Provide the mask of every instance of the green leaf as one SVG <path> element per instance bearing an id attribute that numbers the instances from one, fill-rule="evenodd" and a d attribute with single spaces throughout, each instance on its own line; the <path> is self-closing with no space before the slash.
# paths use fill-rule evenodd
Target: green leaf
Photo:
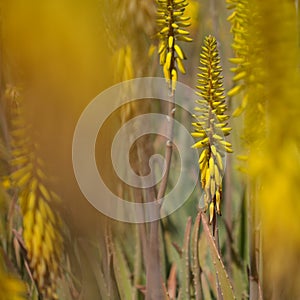
<path id="1" fill-rule="evenodd" d="M 113 244 L 112 242 L 113 263 L 113 267 L 116 280 L 119 292 L 121 299 L 131 299 L 134 291 L 133 288 L 131 280 L 131 274 L 125 257 L 118 242 L 114 242 Z"/>
<path id="2" fill-rule="evenodd" d="M 217 276 L 218 276 L 221 293 L 223 297 L 223 299 L 227 300 L 228 299 L 236 299 L 231 282 L 225 268 L 224 264 L 218 251 L 216 246 L 215 241 L 210 231 L 206 217 L 202 212 L 201 214 L 201 218 L 203 226 L 204 232 L 207 238 L 210 251 L 212 257 L 213 263 L 215 267 Z"/>
<path id="3" fill-rule="evenodd" d="M 198 300 L 203 299 L 201 283 L 201 273 L 199 261 L 198 245 L 199 239 L 199 231 L 200 223 L 201 219 L 200 212 L 199 212 L 195 220 L 195 223 L 193 228 L 192 239 L 192 266 L 193 278 L 195 293 L 195 299 Z"/>

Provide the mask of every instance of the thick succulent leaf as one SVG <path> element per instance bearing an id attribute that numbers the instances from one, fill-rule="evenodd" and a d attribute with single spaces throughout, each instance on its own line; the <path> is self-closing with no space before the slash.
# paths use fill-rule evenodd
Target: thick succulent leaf
<path id="1" fill-rule="evenodd" d="M 129 269 L 128 264 L 120 246 L 118 242 L 115 241 L 113 245 L 112 246 L 113 260 L 113 264 L 114 272 L 117 284 L 121 299 L 131 299 L 134 291 L 133 288 L 131 280 L 131 273 Z"/>
<path id="2" fill-rule="evenodd" d="M 216 271 L 217 276 L 218 276 L 221 293 L 221 294 L 225 300 L 230 299 L 236 299 L 231 282 L 225 268 L 224 264 L 216 246 L 215 241 L 210 231 L 206 217 L 202 212 L 201 214 L 201 218 L 203 226 L 204 232 L 207 238 L 210 251 L 212 258 Z"/>
<path id="3" fill-rule="evenodd" d="M 196 216 L 195 223 L 193 228 L 192 237 L 192 264 L 193 280 L 195 292 L 195 300 L 199 300 L 203 299 L 202 295 L 201 278 L 201 273 L 199 261 L 198 245 L 199 239 L 199 230 L 201 218 L 200 213 L 198 213 L 197 218 Z"/>

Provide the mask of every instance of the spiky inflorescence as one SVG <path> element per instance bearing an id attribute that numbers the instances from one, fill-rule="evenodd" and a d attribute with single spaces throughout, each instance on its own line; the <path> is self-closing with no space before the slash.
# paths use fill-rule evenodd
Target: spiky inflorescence
<path id="1" fill-rule="evenodd" d="M 249 23 L 250 19 L 249 6 L 248 0 L 227 0 L 228 5 L 227 8 L 233 11 L 231 15 L 227 19 L 231 24 L 231 32 L 233 35 L 233 40 L 232 47 L 236 57 L 230 59 L 230 63 L 231 62 L 237 66 L 230 69 L 234 74 L 233 80 L 234 84 L 233 88 L 228 92 L 228 96 L 233 96 L 238 94 L 244 90 L 250 78 L 250 69 L 252 65 L 249 62 L 249 42 L 248 44 L 249 36 Z M 243 98 L 241 106 L 236 109 L 232 115 L 237 116 L 245 109 L 248 101 L 248 96 L 246 92 Z"/>
<path id="2" fill-rule="evenodd" d="M 155 1 L 151 0 L 105 0 L 104 3 L 106 6 L 104 18 L 106 19 L 105 25 L 107 33 L 107 37 L 113 53 L 112 57 L 112 61 L 114 68 L 114 80 L 117 82 L 124 82 L 138 77 L 153 76 L 155 68 L 152 66 L 154 45 L 151 45 L 150 37 L 154 36 L 157 31 L 156 18 L 156 8 Z M 136 115 L 142 114 L 149 109 L 138 107 L 137 103 L 133 101 L 122 105 L 120 112 L 120 118 L 122 124 Z M 124 89 L 123 94 L 130 93 L 130 84 L 124 84 Z"/>
<path id="3" fill-rule="evenodd" d="M 260 32 L 259 25 L 261 21 L 261 16 L 258 12 L 257 5 L 255 2 L 247 0 L 227 0 L 228 5 L 228 9 L 234 9 L 231 15 L 228 19 L 231 24 L 231 31 L 233 35 L 233 40 L 232 47 L 236 57 L 229 59 L 235 66 L 231 70 L 234 74 L 233 80 L 234 84 L 233 88 L 228 92 L 228 96 L 232 97 L 241 94 L 243 99 L 241 105 L 233 112 L 232 116 L 239 116 L 244 110 L 246 114 L 256 116 L 258 121 L 245 127 L 243 140 L 249 145 L 257 142 L 257 135 L 264 134 L 265 126 L 265 118 L 264 114 L 266 97 L 265 96 L 264 82 L 265 72 L 262 66 L 262 41 L 259 37 L 265 33 Z M 249 119 L 247 115 L 246 122 Z M 246 106 L 249 108 L 245 111 Z"/>
<path id="4" fill-rule="evenodd" d="M 227 0 L 228 5 L 227 8 L 234 11 L 232 13 L 228 18 L 228 20 L 231 24 L 231 32 L 233 35 L 233 40 L 232 47 L 234 51 L 235 57 L 229 59 L 231 63 L 235 64 L 236 66 L 230 69 L 234 74 L 233 80 L 234 84 L 233 88 L 228 92 L 228 96 L 235 96 L 243 92 L 243 97 L 242 104 L 233 112 L 233 116 L 238 116 L 243 112 L 249 100 L 249 89 L 254 86 L 254 89 L 260 89 L 259 94 L 262 94 L 261 84 L 263 75 L 262 69 L 260 68 L 261 64 L 261 40 L 257 38 L 253 40 L 253 36 L 260 36 L 260 33 L 256 31 L 258 27 L 253 25 L 261 21 L 254 3 L 247 0 Z"/>
<path id="5" fill-rule="evenodd" d="M 178 41 L 183 41 L 188 42 L 192 41 L 187 30 L 183 29 L 190 26 L 189 17 L 185 17 L 184 14 L 185 8 L 189 3 L 185 0 L 157 0 L 158 8 L 157 10 L 158 18 L 157 22 L 161 29 L 158 35 L 160 40 L 159 47 L 160 63 L 163 67 L 164 75 L 170 87 L 174 91 L 176 87 L 177 75 L 177 69 L 183 74 L 185 74 L 185 69 L 182 61 L 187 58 L 178 43 Z"/>
<path id="6" fill-rule="evenodd" d="M 205 204 L 207 209 L 209 206 L 210 222 L 215 218 L 216 212 L 220 215 L 221 211 L 222 185 L 222 178 L 224 171 L 224 167 L 222 157 L 226 151 L 232 153 L 232 145 L 223 138 L 230 133 L 231 128 L 227 126 L 227 121 L 229 116 L 225 114 L 227 107 L 225 99 L 221 73 L 220 58 L 218 54 L 216 39 L 212 36 L 207 36 L 204 41 L 204 46 L 202 46 L 202 51 L 200 55 L 200 61 L 201 65 L 199 68 L 201 72 L 198 75 L 199 86 L 196 87 L 201 91 L 196 93 L 202 98 L 196 101 L 198 105 L 195 109 L 196 113 L 195 115 L 196 121 L 193 125 L 196 131 L 192 133 L 193 137 L 202 139 L 193 145 L 193 148 L 198 148 L 202 149 L 199 160 L 202 187 L 205 191 Z"/>
<path id="7" fill-rule="evenodd" d="M 249 43 L 251 46 L 259 41 L 260 45 L 259 51 L 256 56 L 261 60 L 256 63 L 257 73 L 260 77 L 260 90 L 255 86 L 249 87 L 249 103 L 246 112 L 252 107 L 253 112 L 245 116 L 245 130 L 253 132 L 249 148 L 248 170 L 252 180 L 256 181 L 260 187 L 256 193 L 257 201 L 260 207 L 263 223 L 262 229 L 264 258 L 263 262 L 264 278 L 263 282 L 272 282 L 272 287 L 265 285 L 266 291 L 272 288 L 272 299 L 294 299 L 299 298 L 300 292 L 299 285 L 300 273 L 297 261 L 299 256 L 300 246 L 300 229 L 299 216 L 300 210 L 299 201 L 295 201 L 300 192 L 300 159 L 299 155 L 300 125 L 299 119 L 300 111 L 299 99 L 300 95 L 299 80 L 299 49 L 297 23 L 294 1 L 272 1 L 272 5 L 266 1 L 252 0 L 251 5 L 251 15 L 255 14 L 257 22 L 252 22 L 248 25 L 252 31 L 258 33 L 250 35 Z M 259 114 L 259 109 L 254 109 L 261 106 L 261 98 L 260 91 L 265 99 L 264 110 Z M 265 130 L 261 131 L 259 121 L 264 118 L 265 122 Z M 283 247 L 277 247 L 273 245 L 283 245 Z"/>
<path id="8" fill-rule="evenodd" d="M 115 15 L 114 19 L 109 18 L 106 25 L 109 32 L 108 37 L 110 39 L 114 53 L 113 59 L 115 67 L 115 76 L 117 81 L 124 81 L 129 80 L 135 77 L 148 76 L 150 71 L 149 62 L 149 57 L 146 53 L 149 47 L 149 42 L 146 37 L 153 36 L 157 30 L 155 20 L 155 2 L 148 0 L 141 1 L 137 0 L 110 0 L 106 2 L 109 6 L 108 10 Z"/>
<path id="9" fill-rule="evenodd" d="M 155 34 L 156 27 L 154 19 L 155 17 L 155 3 L 151 0 L 146 0 L 142 1 L 138 0 L 114 0 L 116 3 L 119 20 L 118 21 L 123 28 L 126 27 L 129 34 L 135 32 L 142 32 L 149 36 Z M 111 6 L 111 0 L 109 2 Z M 127 37 L 129 40 L 130 36 Z"/>
<path id="10" fill-rule="evenodd" d="M 50 205 L 51 200 L 58 197 L 55 194 L 47 189 L 44 183 L 47 178 L 43 171 L 43 163 L 35 154 L 31 149 L 31 142 L 20 111 L 21 107 L 20 100 L 15 88 L 7 88 L 6 95 L 10 101 L 11 113 L 10 111 L 11 125 L 11 143 L 12 159 L 10 163 L 13 170 L 9 177 L 12 189 L 17 192 L 23 218 L 23 234 L 24 242 L 27 253 L 27 260 L 39 292 L 44 299 L 57 299 L 57 281 L 60 276 L 60 268 L 63 242 L 61 234 L 59 230 L 61 222 L 59 217 L 52 209 Z"/>

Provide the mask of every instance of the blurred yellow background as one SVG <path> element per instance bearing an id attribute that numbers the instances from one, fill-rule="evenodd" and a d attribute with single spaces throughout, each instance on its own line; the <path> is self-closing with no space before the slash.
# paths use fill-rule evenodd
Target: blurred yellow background
<path id="1" fill-rule="evenodd" d="M 73 133 L 78 119 L 85 106 L 98 94 L 106 88 L 112 85 L 113 67 L 111 61 L 112 52 L 109 47 L 104 24 L 104 4 L 100 1 L 75 1 L 63 0 L 41 1 L 30 1 L 15 0 L 11 1 L 2 1 L 2 9 L 3 61 L 8 75 L 5 81 L 23 88 L 23 101 L 26 117 L 32 128 L 33 139 L 38 142 L 41 156 L 45 160 L 48 173 L 56 191 L 63 200 L 63 218 L 77 228 L 82 229 L 87 225 L 87 229 L 99 215 L 81 195 L 73 174 L 71 149 Z"/>

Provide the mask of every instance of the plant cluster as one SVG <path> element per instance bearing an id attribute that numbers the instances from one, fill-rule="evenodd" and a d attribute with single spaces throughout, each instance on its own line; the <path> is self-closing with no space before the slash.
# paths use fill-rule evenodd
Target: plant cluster
<path id="1" fill-rule="evenodd" d="M 217 299 L 298 299 L 300 295 L 298 262 L 300 247 L 298 214 L 300 210 L 297 197 L 300 192 L 300 164 L 299 47 L 298 6 L 291 1 L 227 0 L 222 5 L 216 1 L 192 0 L 125 0 L 103 1 L 102 19 L 107 36 L 107 50 L 111 51 L 113 83 L 138 77 L 163 75 L 166 81 L 165 88 L 170 101 L 166 104 L 158 99 L 145 99 L 128 103 L 115 112 L 118 116 L 115 126 L 124 124 L 136 116 L 153 112 L 165 115 L 168 138 L 143 136 L 133 143 L 129 156 L 132 168 L 137 175 L 146 176 L 149 170 L 149 160 L 156 151 L 165 157 L 165 171 L 160 182 L 153 186 L 142 189 L 114 181 L 118 196 L 129 201 L 139 203 L 153 202 L 157 205 L 152 213 L 158 217 L 156 221 L 140 224 L 123 224 L 105 218 L 89 237 L 77 233 L 61 214 L 64 201 L 54 191 L 53 184 L 46 172 L 48 160 L 42 156 L 26 117 L 26 93 L 19 88 L 23 83 L 15 74 L 14 66 L 6 57 L 5 38 L 0 34 L 0 58 L 2 63 L 0 71 L 0 299 L 7 300 L 131 299 L 135 300 L 178 299 L 212 300 Z M 159 219 L 164 197 L 175 185 L 179 172 L 185 172 L 184 176 L 194 178 L 197 174 L 188 169 L 180 170 L 176 166 L 178 154 L 174 146 L 175 119 L 186 125 L 195 141 L 191 148 L 199 153 L 198 165 L 199 169 L 198 186 L 183 207 L 164 219 Z M 179 79 L 195 87 L 196 99 L 193 116 L 176 105 Z M 0 11 L 1 31 L 6 28 L 6 14 Z M 126 97 L 130 91 L 123 88 L 121 98 Z M 229 22 L 221 28 L 220 22 Z"/>

